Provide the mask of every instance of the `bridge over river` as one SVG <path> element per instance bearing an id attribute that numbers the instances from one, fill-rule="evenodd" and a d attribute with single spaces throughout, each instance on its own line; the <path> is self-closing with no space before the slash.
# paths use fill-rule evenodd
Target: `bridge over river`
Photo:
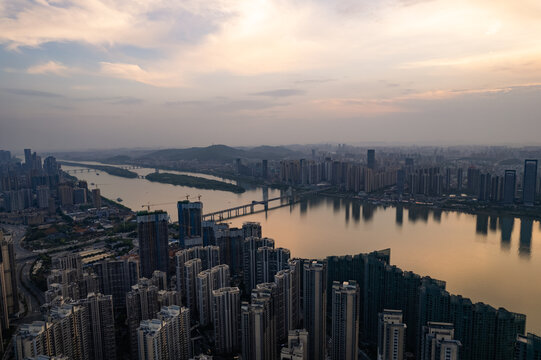
<path id="1" fill-rule="evenodd" d="M 326 187 L 300 192 L 295 192 L 290 188 L 285 195 L 259 201 L 252 201 L 251 203 L 222 210 L 202 215 L 202 221 L 224 221 L 230 219 L 268 211 L 282 207 L 291 205 L 302 200 L 303 197 L 319 193 L 327 190 L 330 188 Z"/>

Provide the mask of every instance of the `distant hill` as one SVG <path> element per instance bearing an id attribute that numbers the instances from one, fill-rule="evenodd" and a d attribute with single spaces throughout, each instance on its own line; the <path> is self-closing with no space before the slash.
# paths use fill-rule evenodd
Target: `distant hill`
<path id="1" fill-rule="evenodd" d="M 226 162 L 233 161 L 238 158 L 244 159 L 259 160 L 263 159 L 274 160 L 297 157 L 302 157 L 301 153 L 279 146 L 261 146 L 253 148 L 248 148 L 240 149 L 231 147 L 224 145 L 214 145 L 206 147 L 195 147 L 183 149 L 167 149 L 151 152 L 139 158 L 143 160 L 147 159 L 175 161 L 184 160 L 186 161 L 195 160 L 206 162 Z"/>

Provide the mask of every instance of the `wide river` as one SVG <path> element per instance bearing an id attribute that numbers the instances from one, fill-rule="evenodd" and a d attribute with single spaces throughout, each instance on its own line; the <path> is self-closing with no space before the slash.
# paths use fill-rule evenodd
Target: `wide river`
<path id="1" fill-rule="evenodd" d="M 387 248 L 391 248 L 391 263 L 403 269 L 447 281 L 447 291 L 498 307 L 527 314 L 527 330 L 541 335 L 541 225 L 538 221 L 516 218 L 501 218 L 470 214 L 422 209 L 411 210 L 394 207 L 386 207 L 354 201 L 321 197 L 314 197 L 306 201 L 270 211 L 230 220 L 231 226 L 241 226 L 244 221 L 256 221 L 261 222 L 264 236 L 274 238 L 277 246 L 289 248 L 293 257 L 323 258 L 329 255 L 353 254 Z M 200 195 L 206 213 L 249 203 L 254 200 L 263 200 L 264 188 L 252 188 L 241 194 L 219 191 L 205 190 L 150 182 L 145 179 L 129 179 L 109 175 L 103 172 L 84 172 L 71 175 L 87 181 L 90 188 L 99 187 L 103 196 L 113 199 L 121 198 L 124 205 L 136 211 L 146 208 L 149 203 L 152 209 L 162 209 L 168 212 L 172 221 L 177 221 L 176 201 L 185 199 L 188 194 L 193 201 Z M 142 176 L 155 170 L 144 168 L 133 170 Z M 280 191 L 269 189 L 268 193 L 269 199 L 279 195 Z M 76 169 L 64 165 L 65 170 Z M 192 174 L 196 176 L 214 177 Z"/>

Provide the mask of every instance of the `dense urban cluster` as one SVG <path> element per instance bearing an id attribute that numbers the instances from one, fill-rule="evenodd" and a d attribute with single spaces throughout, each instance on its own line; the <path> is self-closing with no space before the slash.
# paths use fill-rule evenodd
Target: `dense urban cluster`
<path id="1" fill-rule="evenodd" d="M 169 217 L 164 211 L 142 212 L 137 215 L 139 255 L 123 259 L 108 259 L 85 265 L 79 254 L 61 253 L 53 258 L 53 269 L 48 278 L 47 304 L 43 306 L 44 320 L 22 325 L 13 337 L 16 359 L 35 358 L 39 355 L 77 359 L 115 359 L 121 356 L 116 347 L 123 347 L 136 359 L 189 359 L 197 353 L 202 358 L 285 359 L 356 359 L 362 358 L 403 359 L 525 359 L 541 346 L 541 339 L 532 334 L 524 334 L 526 317 L 448 293 L 445 289 L 445 282 L 403 271 L 390 264 L 390 250 L 352 256 L 332 256 L 321 260 L 292 258 L 288 249 L 276 248 L 273 239 L 263 237 L 259 223 L 245 223 L 241 228 L 201 221 L 203 203 L 183 201 L 178 203 L 179 217 L 179 250 L 173 253 L 169 241 Z M 125 321 L 124 344 L 119 340 L 113 324 L 120 313 Z"/>
<path id="2" fill-rule="evenodd" d="M 529 159 L 524 160 L 524 167 L 519 182 L 516 169 L 501 169 L 492 164 L 488 166 L 484 164 L 468 165 L 466 172 L 460 163 L 445 167 L 437 166 L 415 166 L 415 158 L 400 156 L 378 165 L 374 149 L 368 149 L 365 162 L 347 159 L 336 160 L 331 157 L 320 159 L 313 152 L 313 159 L 288 160 L 280 162 L 280 181 L 293 185 L 314 185 L 325 183 L 335 186 L 342 191 L 367 194 L 393 188 L 392 192 L 404 199 L 408 196 L 415 198 L 420 196 L 433 197 L 467 195 L 480 202 L 492 202 L 510 205 L 516 202 L 528 206 L 533 206 L 541 192 L 537 172 L 538 164 L 537 160 Z"/>
<path id="3" fill-rule="evenodd" d="M 264 237 L 260 223 L 247 222 L 236 229 L 225 222 L 203 221 L 203 203 L 185 200 L 177 203 L 179 224 L 172 224 L 165 211 L 142 211 L 135 215 L 119 206 L 104 206 L 98 189 L 89 192 L 87 183 L 69 177 L 51 156 L 41 163 L 40 157 L 28 150 L 23 165 L 5 152 L 1 152 L 0 173 L 4 223 L 31 225 L 25 246 L 32 248 L 32 240 L 41 241 L 41 235 L 65 222 L 93 233 L 74 242 L 56 243 L 39 257 L 27 249 L 17 248 L 28 261 L 34 261 L 27 276 L 17 277 L 16 242 L 9 230 L 0 230 L 0 327 L 5 353 L 16 359 L 253 359 L 257 360 L 390 359 L 539 360 L 541 355 L 541 337 L 526 332 L 526 316 L 448 293 L 445 282 L 402 270 L 391 264 L 390 249 L 363 254 L 312 259 L 295 258 L 288 249 L 275 246 L 275 240 Z M 442 175 L 438 168 L 414 168 L 412 158 L 405 158 L 402 168 L 390 170 L 395 159 L 376 162 L 375 151 L 368 150 L 366 165 L 334 160 L 282 161 L 280 167 L 281 180 L 292 185 L 328 184 L 342 190 L 358 192 L 388 189 L 402 196 L 408 194 L 439 195 L 445 191 L 456 194 L 463 190 L 480 201 L 493 201 L 534 205 L 537 200 L 537 161 L 526 160 L 521 186 L 517 186 L 516 172 L 507 171 L 501 179 L 474 167 L 467 170 L 466 188 L 462 188 L 462 167 L 453 173 L 448 167 Z M 43 278 L 42 289 L 37 289 L 27 278 L 38 281 L 40 273 Z M 94 248 L 81 250 L 78 243 L 93 242 Z M 261 176 L 268 176 L 268 163 L 261 164 Z M 18 291 L 21 285 L 26 296 L 20 304 Z M 28 303 L 31 297 L 37 297 L 36 303 Z M 246 171 L 238 161 L 238 171 Z"/>

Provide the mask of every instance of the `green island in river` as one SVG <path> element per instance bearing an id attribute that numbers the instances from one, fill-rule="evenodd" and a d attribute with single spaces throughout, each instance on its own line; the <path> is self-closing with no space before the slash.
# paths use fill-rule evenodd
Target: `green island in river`
<path id="1" fill-rule="evenodd" d="M 88 168 L 102 171 L 110 175 L 122 177 L 127 178 L 137 178 L 138 174 L 132 171 L 113 166 L 101 165 L 96 165 L 80 163 L 74 162 L 60 161 L 60 164 L 68 166 L 80 167 L 84 167 Z"/>
<path id="2" fill-rule="evenodd" d="M 147 175 L 146 174 L 146 179 L 150 181 L 170 184 L 175 185 L 205 189 L 227 191 L 238 193 L 246 192 L 244 188 L 240 186 L 220 181 L 187 175 L 183 175 L 168 173 L 152 173 Z"/>

